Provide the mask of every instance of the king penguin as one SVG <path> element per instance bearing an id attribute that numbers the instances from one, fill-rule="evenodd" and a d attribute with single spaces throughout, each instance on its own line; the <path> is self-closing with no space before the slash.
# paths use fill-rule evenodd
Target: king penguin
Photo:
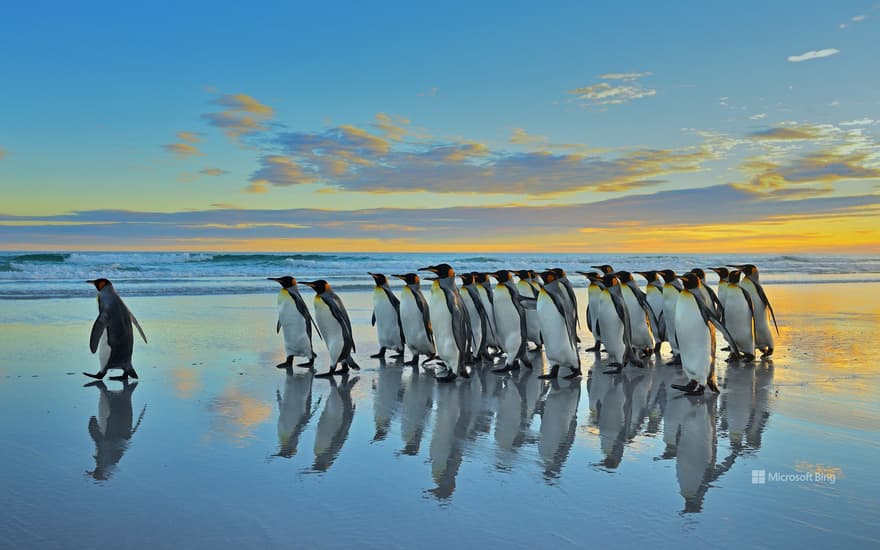
<path id="1" fill-rule="evenodd" d="M 670 269 L 659 271 L 664 280 L 663 291 L 663 314 L 665 325 L 665 332 L 670 345 L 673 357 L 667 365 L 681 365 L 681 360 L 676 336 L 675 323 L 675 311 L 681 289 L 683 288 L 681 282 L 677 277 L 674 271 Z"/>
<path id="2" fill-rule="evenodd" d="M 620 284 L 621 293 L 629 316 L 631 327 L 631 339 L 633 347 L 639 354 L 647 356 L 653 353 L 655 342 L 652 327 L 656 326 L 656 321 L 648 303 L 645 295 L 638 286 L 630 272 L 626 271 L 620 271 L 615 274 Z"/>
<path id="3" fill-rule="evenodd" d="M 726 289 L 726 302 L 724 323 L 733 338 L 743 358 L 747 361 L 754 361 L 755 339 L 755 326 L 754 307 L 749 293 L 740 286 L 741 273 L 738 269 L 728 272 L 725 283 Z M 729 360 L 735 360 L 740 357 L 731 353 Z"/>
<path id="4" fill-rule="evenodd" d="M 581 375 L 581 368 L 580 359 L 577 349 L 576 329 L 566 314 L 561 297 L 565 290 L 560 288 L 560 284 L 553 271 L 548 270 L 540 275 L 544 281 L 544 285 L 539 293 L 537 301 L 537 311 L 542 329 L 545 334 L 545 351 L 552 370 L 547 374 L 539 377 L 544 378 L 557 378 L 560 367 L 568 367 L 572 372 L 565 378 L 571 378 Z"/>
<path id="5" fill-rule="evenodd" d="M 726 307 L 726 296 L 727 298 L 729 270 L 724 267 L 710 268 L 713 271 L 718 275 L 719 279 L 717 295 L 722 307 Z"/>
<path id="6" fill-rule="evenodd" d="M 278 311 L 278 319 L 276 325 L 276 333 L 283 331 L 286 355 L 286 361 L 275 366 L 279 368 L 291 368 L 295 356 L 309 358 L 306 362 L 300 363 L 296 366 L 309 368 L 313 366 L 316 355 L 313 350 L 312 337 L 312 329 L 314 322 L 305 302 L 299 292 L 296 279 L 290 276 L 275 278 L 271 277 L 266 279 L 278 282 L 282 287 L 277 297 Z"/>
<path id="7" fill-rule="evenodd" d="M 588 293 L 588 304 L 586 312 L 588 327 L 593 335 L 595 343 L 592 347 L 586 349 L 586 351 L 591 351 L 600 352 L 602 341 L 598 321 L 598 317 L 600 306 L 601 294 L 604 287 L 602 284 L 602 276 L 594 272 L 588 272 L 578 271 L 578 273 L 585 276 L 589 280 Z"/>
<path id="8" fill-rule="evenodd" d="M 473 342 L 472 359 L 477 360 L 492 360 L 488 350 L 488 345 L 490 326 L 488 315 L 474 280 L 474 273 L 463 273 L 458 276 L 463 280 L 460 294 L 468 314 Z"/>
<path id="9" fill-rule="evenodd" d="M 129 377 L 137 379 L 138 375 L 132 365 L 131 360 L 133 348 L 133 334 L 132 323 L 136 327 L 144 342 L 148 343 L 144 332 L 137 320 L 117 293 L 109 280 L 105 278 L 87 281 L 94 285 L 98 292 L 98 315 L 92 326 L 90 337 L 90 349 L 93 354 L 98 350 L 101 368 L 97 374 L 82 373 L 92 378 L 103 379 L 109 369 L 122 369 L 122 375 L 110 378 L 114 380 L 125 380 Z"/>
<path id="10" fill-rule="evenodd" d="M 603 276 L 615 273 L 615 269 L 610 265 L 604 264 L 602 265 L 595 265 L 591 266 L 591 268 L 600 270 Z"/>
<path id="11" fill-rule="evenodd" d="M 712 350 L 715 344 L 715 327 L 721 330 L 734 352 L 738 353 L 734 340 L 715 313 L 715 311 L 698 296 L 700 280 L 696 273 L 688 273 L 680 277 L 684 282 L 684 287 L 680 293 L 675 310 L 675 326 L 682 363 L 682 368 L 689 381 L 686 385 L 672 385 L 673 388 L 683 391 L 689 395 L 701 395 L 707 387 L 716 393 L 720 393 L 715 376 Z"/>
<path id="12" fill-rule="evenodd" d="M 526 320 L 528 340 L 536 345 L 536 349 L 540 349 L 543 345 L 540 321 L 536 310 L 526 310 Z M 538 300 L 538 293 L 532 285 L 530 271 L 528 270 L 520 270 L 516 272 L 519 280 L 516 285 L 519 295 L 530 299 Z"/>
<path id="13" fill-rule="evenodd" d="M 440 375 L 436 376 L 437 382 L 451 382 L 458 376 L 470 378 L 464 363 L 470 346 L 470 329 L 468 315 L 455 282 L 455 270 L 448 264 L 442 263 L 418 269 L 421 271 L 430 271 L 436 274 L 437 278 L 432 284 L 430 307 L 437 354 L 441 361 Z"/>
<path id="14" fill-rule="evenodd" d="M 373 312 L 371 320 L 371 324 L 376 327 L 380 350 L 370 358 L 384 358 L 387 348 L 392 349 L 397 352 L 392 358 L 402 357 L 406 341 L 400 315 L 400 302 L 390 289 L 386 276 L 380 273 L 368 273 L 373 279 L 376 285 L 373 294 Z"/>
<path id="15" fill-rule="evenodd" d="M 500 346 L 507 355 L 504 367 L 494 370 L 494 372 L 505 372 L 518 368 L 522 365 L 533 368 L 527 356 L 527 332 L 524 302 L 528 302 L 525 298 L 521 297 L 512 280 L 511 273 L 506 270 L 500 270 L 491 274 L 498 282 L 495 288 L 494 302 L 495 330 Z"/>
<path id="16" fill-rule="evenodd" d="M 330 358 L 329 370 L 325 373 L 314 375 L 318 377 L 330 377 L 337 373 L 337 366 L 341 363 L 342 367 L 338 374 L 346 374 L 350 368 L 360 370 L 359 366 L 350 355 L 356 351 L 350 319 L 342 301 L 331 288 L 325 279 L 301 283 L 315 290 L 314 306 L 317 326 L 322 334 L 328 350 Z"/>
<path id="17" fill-rule="evenodd" d="M 656 326 L 652 326 L 653 331 L 656 338 L 655 353 L 659 354 L 663 341 L 668 341 L 666 333 L 665 320 L 663 316 L 663 283 L 661 277 L 657 271 L 636 272 L 647 280 L 646 291 L 646 299 L 654 315 Z"/>
<path id="18" fill-rule="evenodd" d="M 600 301 L 599 318 L 599 324 L 604 344 L 612 359 L 608 366 L 615 368 L 607 373 L 619 373 L 629 362 L 640 367 L 644 367 L 642 361 L 633 353 L 632 336 L 630 321 L 626 305 L 623 299 L 619 281 L 613 274 L 608 274 L 603 277 L 603 287 Z"/>
<path id="19" fill-rule="evenodd" d="M 489 323 L 489 335 L 487 339 L 488 346 L 498 350 L 500 347 L 500 338 L 495 325 L 494 304 L 494 293 L 489 273 L 473 272 L 474 280 L 476 288 L 486 310 Z"/>
<path id="20" fill-rule="evenodd" d="M 392 276 L 404 281 L 406 286 L 401 290 L 401 298 L 400 313 L 406 344 L 412 354 L 412 359 L 405 365 L 418 366 L 419 354 L 425 354 L 430 360 L 435 354 L 435 348 L 428 304 L 420 289 L 420 277 L 414 273 L 407 274 L 393 274 Z"/>
<path id="21" fill-rule="evenodd" d="M 767 296 L 759 280 L 758 268 L 752 264 L 729 266 L 739 268 L 745 277 L 741 279 L 740 286 L 749 292 L 755 311 L 755 341 L 756 349 L 762 350 L 762 357 L 771 357 L 774 350 L 774 339 L 770 327 L 770 317 L 771 317 L 778 336 L 779 331 L 774 312 Z"/>
<path id="22" fill-rule="evenodd" d="M 715 310 L 716 315 L 719 319 L 723 319 L 724 312 L 723 305 L 717 295 L 706 283 L 706 274 L 704 270 L 700 268 L 693 268 L 690 272 L 697 275 L 699 282 L 698 290 L 699 294 L 704 300 L 707 306 Z"/>
<path id="23" fill-rule="evenodd" d="M 577 306 L 577 300 L 575 291 L 564 269 L 556 267 L 552 269 L 559 283 L 564 290 L 564 295 L 568 304 L 568 313 L 574 322 L 576 327 L 579 328 L 579 316 Z M 580 342 L 579 336 L 576 341 Z"/>

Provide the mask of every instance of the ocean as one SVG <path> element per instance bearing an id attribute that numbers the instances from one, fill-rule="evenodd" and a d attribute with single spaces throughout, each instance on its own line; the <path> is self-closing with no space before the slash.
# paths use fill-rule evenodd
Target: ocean
<path id="1" fill-rule="evenodd" d="M 575 286 L 586 286 L 585 279 L 576 275 L 575 271 L 589 271 L 591 265 L 608 263 L 618 269 L 635 270 L 672 268 L 678 272 L 727 264 L 753 263 L 759 266 L 763 284 L 793 283 L 880 282 L 880 256 L 755 255 L 572 254 L 523 254 L 357 253 L 258 253 L 104 252 L 16 252 L 0 252 L 0 300 L 88 297 L 94 295 L 94 289 L 83 281 L 99 277 L 108 278 L 128 296 L 143 296 L 274 293 L 276 285 L 264 280 L 270 276 L 292 275 L 301 280 L 326 279 L 337 291 L 371 289 L 373 283 L 367 272 L 405 273 L 427 265 L 443 262 L 450 263 L 458 272 L 529 268 L 537 270 L 560 266 L 567 270 Z"/>

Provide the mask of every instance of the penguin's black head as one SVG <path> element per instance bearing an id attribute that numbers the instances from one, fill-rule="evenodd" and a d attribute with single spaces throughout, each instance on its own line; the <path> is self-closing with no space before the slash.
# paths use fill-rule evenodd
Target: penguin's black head
<path id="1" fill-rule="evenodd" d="M 531 280 L 531 272 L 528 270 L 518 270 L 516 273 L 517 277 L 521 280 L 525 280 L 527 281 Z"/>
<path id="2" fill-rule="evenodd" d="M 558 267 L 556 268 L 552 268 L 551 271 L 553 271 L 557 278 L 564 278 L 567 276 L 565 270 L 562 268 Z"/>
<path id="3" fill-rule="evenodd" d="M 689 272 L 679 277 L 683 282 L 685 288 L 689 290 L 693 290 L 699 287 L 700 281 L 697 273 Z"/>
<path id="4" fill-rule="evenodd" d="M 689 272 L 695 274 L 701 281 L 705 281 L 706 277 L 706 274 L 704 270 L 700 268 L 694 268 Z"/>
<path id="5" fill-rule="evenodd" d="M 739 265 L 733 264 L 728 264 L 728 267 L 733 267 L 739 269 L 746 276 L 750 277 L 758 272 L 758 268 L 753 264 L 743 264 Z"/>
<path id="6" fill-rule="evenodd" d="M 727 280 L 729 283 L 738 284 L 741 279 L 742 272 L 738 270 L 730 270 L 727 276 Z"/>
<path id="7" fill-rule="evenodd" d="M 611 274 L 615 273 L 613 267 L 607 264 L 603 264 L 605 265 L 597 265 L 591 266 L 591 268 L 598 269 L 605 275 Z"/>
<path id="8" fill-rule="evenodd" d="M 558 278 L 554 271 L 550 269 L 541 272 L 540 276 L 543 281 L 545 285 L 553 282 Z"/>
<path id="9" fill-rule="evenodd" d="M 464 285 L 469 285 L 473 283 L 474 281 L 474 274 L 472 273 L 464 273 L 459 275 L 462 281 L 463 286 Z"/>
<path id="10" fill-rule="evenodd" d="M 719 267 L 715 268 L 708 268 L 715 272 L 719 277 L 721 281 L 727 281 L 729 276 L 730 271 L 725 267 Z"/>
<path id="11" fill-rule="evenodd" d="M 428 266 L 423 268 L 419 268 L 419 271 L 430 271 L 438 275 L 441 279 L 455 276 L 455 272 L 453 268 L 448 264 L 443 263 L 432 266 Z"/>
<path id="12" fill-rule="evenodd" d="M 592 282 L 596 282 L 601 280 L 601 276 L 597 273 L 595 272 L 591 272 L 577 271 L 575 272 L 584 276 L 589 280 Z"/>
<path id="13" fill-rule="evenodd" d="M 300 284 L 308 286 L 314 290 L 317 294 L 321 294 L 329 290 L 330 290 L 330 284 L 325 280 L 318 280 L 314 281 L 305 281 Z"/>
<path id="14" fill-rule="evenodd" d="M 104 278 L 97 278 L 99 279 L 85 281 L 90 284 L 93 284 L 98 291 L 102 290 L 102 289 L 108 285 L 112 287 L 112 283 L 108 279 Z"/>
<path id="15" fill-rule="evenodd" d="M 665 269 L 667 270 L 658 271 L 663 278 L 666 283 L 672 283 L 676 279 L 676 275 L 674 271 L 669 269 Z"/>
<path id="16" fill-rule="evenodd" d="M 621 283 L 627 283 L 633 280 L 633 277 L 631 273 L 627 271 L 617 271 L 615 275 Z"/>
<path id="17" fill-rule="evenodd" d="M 499 270 L 488 274 L 496 279 L 499 283 L 503 283 L 511 280 L 511 272 L 506 270 Z"/>
<path id="18" fill-rule="evenodd" d="M 484 284 L 488 282 L 488 279 L 490 275 L 489 273 L 476 272 L 472 272 L 475 281 L 480 284 Z"/>
<path id="19" fill-rule="evenodd" d="M 380 273 L 375 273 L 367 272 L 373 278 L 376 285 L 378 287 L 385 285 L 388 283 L 387 279 L 385 275 Z"/>
<path id="20" fill-rule="evenodd" d="M 393 277 L 403 280 L 407 285 L 417 285 L 421 282 L 418 274 L 414 273 L 408 273 L 403 275 L 397 274 L 392 274 Z"/>
<path id="21" fill-rule="evenodd" d="M 606 273 L 602 278 L 602 283 L 606 288 L 610 288 L 619 283 L 617 277 L 612 273 Z"/>
<path id="22" fill-rule="evenodd" d="M 286 289 L 294 286 L 298 283 L 295 278 L 291 276 L 285 276 L 276 278 L 272 277 L 267 278 L 267 280 L 272 280 L 278 282 L 282 287 Z"/>
<path id="23" fill-rule="evenodd" d="M 529 275 L 531 279 L 532 280 L 534 281 L 538 275 L 534 270 L 528 270 Z"/>
<path id="24" fill-rule="evenodd" d="M 652 282 L 656 280 L 658 276 L 658 275 L 657 271 L 642 271 L 638 272 L 634 272 L 644 277 L 647 281 Z"/>

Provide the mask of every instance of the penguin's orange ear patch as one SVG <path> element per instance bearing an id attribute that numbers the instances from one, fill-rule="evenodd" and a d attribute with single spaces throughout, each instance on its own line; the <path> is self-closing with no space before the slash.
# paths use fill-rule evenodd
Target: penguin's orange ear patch
<path id="1" fill-rule="evenodd" d="M 99 291 L 103 289 L 106 285 L 108 283 L 104 280 L 99 280 L 98 282 L 97 280 L 96 286 Z"/>

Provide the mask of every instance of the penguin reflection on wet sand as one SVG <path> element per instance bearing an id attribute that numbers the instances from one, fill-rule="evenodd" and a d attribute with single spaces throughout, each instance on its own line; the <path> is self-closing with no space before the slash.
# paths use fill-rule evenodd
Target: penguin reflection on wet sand
<path id="1" fill-rule="evenodd" d="M 373 309 L 371 324 L 376 327 L 380 350 L 370 358 L 384 358 L 387 349 L 391 349 L 397 352 L 392 358 L 402 357 L 406 341 L 400 314 L 400 301 L 393 293 L 388 284 L 386 276 L 380 273 L 368 273 L 373 279 L 376 285 L 372 295 Z"/>
<path id="2" fill-rule="evenodd" d="M 561 381 L 553 378 L 550 382 L 546 393 L 542 401 L 541 412 L 540 436 L 538 444 L 538 450 L 544 466 L 544 478 L 549 484 L 559 477 L 562 468 L 569 454 L 575 438 L 577 427 L 577 411 L 580 398 L 581 386 L 579 379 Z"/>
<path id="3" fill-rule="evenodd" d="M 359 366 L 352 357 L 352 353 L 356 351 L 350 319 L 342 301 L 332 290 L 325 279 L 301 283 L 315 290 L 314 308 L 317 321 L 317 325 L 324 338 L 330 357 L 329 371 L 315 376 L 318 377 L 330 377 L 337 373 L 337 367 L 340 363 L 342 367 L 338 372 L 342 375 L 351 369 L 360 370 Z"/>
<path id="4" fill-rule="evenodd" d="M 414 369 L 406 381 L 402 399 L 400 429 L 404 447 L 400 452 L 402 455 L 414 456 L 418 455 L 426 423 L 433 409 L 433 393 L 435 384 L 432 376 Z"/>
<path id="5" fill-rule="evenodd" d="M 374 393 L 373 400 L 373 407 L 375 430 L 373 441 L 380 441 L 385 440 L 390 429 L 391 424 L 399 409 L 404 392 L 402 381 L 402 362 L 397 364 L 395 369 L 386 365 L 384 358 L 380 358 L 380 367 L 377 377 L 373 379 L 372 388 Z"/>
<path id="6" fill-rule="evenodd" d="M 98 292 L 98 316 L 92 326 L 89 343 L 92 354 L 99 352 L 100 370 L 94 374 L 83 372 L 84 375 L 97 379 L 103 379 L 109 369 L 122 369 L 122 375 L 110 378 L 113 380 L 126 380 L 129 376 L 137 380 L 138 376 L 131 362 L 134 341 L 132 323 L 136 327 L 144 342 L 148 343 L 146 337 L 139 323 L 115 290 L 112 283 L 104 278 L 86 281 L 94 285 Z"/>
<path id="7" fill-rule="evenodd" d="M 461 465 L 463 454 L 477 414 L 479 400 L 477 384 L 444 384 L 437 387 L 437 405 L 429 452 L 431 464 L 432 477 L 436 485 L 434 489 L 429 490 L 435 497 L 442 500 L 450 497 L 455 490 L 457 474 Z"/>
<path id="8" fill-rule="evenodd" d="M 137 382 L 130 383 L 124 379 L 122 390 L 110 391 L 101 380 L 86 385 L 97 387 L 100 391 L 98 406 L 98 416 L 91 416 L 88 425 L 88 431 L 95 444 L 96 450 L 94 457 L 96 462 L 95 469 L 86 473 L 98 481 L 109 479 L 113 474 L 118 463 L 128 448 L 130 441 L 142 422 L 146 409 L 145 404 L 135 423 L 131 401 L 133 392 L 137 386 Z"/>
<path id="9" fill-rule="evenodd" d="M 335 378 L 330 377 L 330 390 L 317 425 L 314 446 L 315 459 L 313 465 L 313 470 L 323 472 L 327 471 L 333 464 L 347 439 L 355 412 L 355 406 L 350 393 L 360 378 L 357 376 L 350 378 L 347 374 L 343 374 L 338 385 Z"/>
<path id="10" fill-rule="evenodd" d="M 716 401 L 715 396 L 696 399 L 688 399 L 680 395 L 676 399 L 682 402 L 680 414 L 680 422 L 676 440 L 676 472 L 681 494 L 685 501 L 684 513 L 701 512 L 704 497 L 711 480 L 717 478 L 715 465 L 717 448 L 717 441 L 715 423 L 715 409 Z"/>
<path id="11" fill-rule="evenodd" d="M 276 395 L 279 411 L 277 426 L 279 442 L 279 451 L 275 456 L 289 458 L 296 455 L 300 437 L 317 410 L 321 402 L 321 396 L 312 407 L 312 386 L 313 376 L 311 370 L 306 372 L 294 374 L 286 377 L 283 395 L 276 389 Z"/>
<path id="12" fill-rule="evenodd" d="M 312 329 L 315 324 L 303 298 L 299 293 L 296 278 L 289 276 L 271 277 L 266 279 L 278 282 L 282 287 L 277 297 L 278 311 L 278 319 L 276 325 L 276 333 L 283 332 L 286 355 L 285 362 L 275 366 L 279 368 L 291 368 L 295 357 L 304 357 L 308 360 L 296 366 L 308 368 L 313 366 L 316 355 L 313 350 L 312 335 Z"/>

